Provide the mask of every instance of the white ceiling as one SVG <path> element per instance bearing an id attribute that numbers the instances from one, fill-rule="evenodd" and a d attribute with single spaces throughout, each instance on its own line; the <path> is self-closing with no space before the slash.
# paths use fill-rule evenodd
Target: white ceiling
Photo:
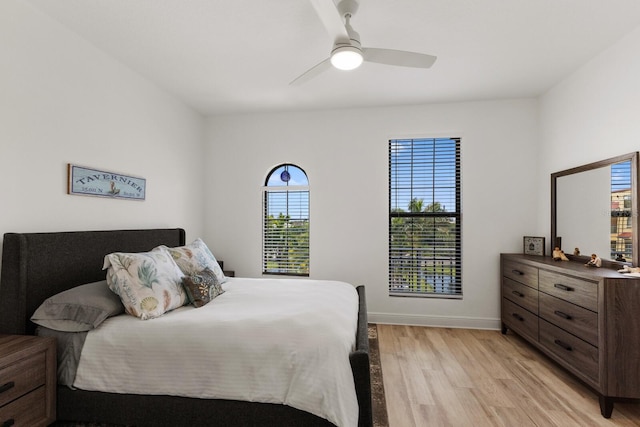
<path id="1" fill-rule="evenodd" d="M 362 0 L 351 25 L 360 33 L 363 46 L 407 50 L 436 55 L 438 59 L 432 68 L 427 70 L 404 68 L 368 63 L 351 72 L 331 70 L 300 86 L 290 86 L 289 82 L 328 56 L 333 44 L 309 0 L 26 0 L 37 8 L 205 115 L 249 112 L 282 111 L 464 101 L 537 96 L 543 93 L 597 54 L 640 25 L 640 0 Z"/>

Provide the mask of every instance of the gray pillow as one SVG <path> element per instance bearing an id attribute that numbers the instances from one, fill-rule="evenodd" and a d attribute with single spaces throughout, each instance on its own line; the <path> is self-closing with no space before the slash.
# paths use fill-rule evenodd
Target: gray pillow
<path id="1" fill-rule="evenodd" d="M 83 285 L 64 291 L 49 298 L 40 305 L 31 318 L 33 322 L 41 326 L 58 331 L 67 332 L 81 332 L 88 331 L 97 327 L 107 318 L 124 312 L 124 307 L 119 297 L 110 290 L 105 280 Z"/>

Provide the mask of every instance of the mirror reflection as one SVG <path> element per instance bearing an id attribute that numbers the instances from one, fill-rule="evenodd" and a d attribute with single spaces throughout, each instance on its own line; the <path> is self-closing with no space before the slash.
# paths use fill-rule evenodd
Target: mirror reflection
<path id="1" fill-rule="evenodd" d="M 552 245 L 560 242 L 562 250 L 568 255 L 578 254 L 582 257 L 589 257 L 595 253 L 602 259 L 637 265 L 637 242 L 636 231 L 637 225 L 634 213 L 637 202 L 637 190 L 634 177 L 637 172 L 637 152 L 559 172 L 552 174 Z"/>
<path id="2" fill-rule="evenodd" d="M 610 252 L 611 259 L 622 262 L 626 262 L 632 259 L 632 245 L 633 228 L 632 221 L 631 164 L 631 160 L 623 162 L 617 163 L 611 166 L 611 253 Z"/>
<path id="3" fill-rule="evenodd" d="M 610 227 L 611 179 L 610 168 L 605 167 L 561 177 L 557 182 L 557 201 L 558 205 L 557 228 L 557 235 L 561 237 L 562 247 L 565 253 L 574 254 L 577 248 L 582 255 L 589 256 L 595 252 L 599 257 L 611 259 L 609 255 L 610 249 Z"/>

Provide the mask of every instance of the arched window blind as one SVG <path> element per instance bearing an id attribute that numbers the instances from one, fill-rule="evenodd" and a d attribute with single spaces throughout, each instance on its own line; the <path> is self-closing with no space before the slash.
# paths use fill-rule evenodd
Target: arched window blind
<path id="1" fill-rule="evenodd" d="M 263 190 L 263 274 L 309 276 L 309 185 L 306 173 L 300 168 L 292 164 L 282 164 L 271 170 L 267 176 Z"/>
<path id="2" fill-rule="evenodd" d="M 460 139 L 454 138 L 397 139 L 389 141 L 389 291 L 392 296 L 419 296 L 462 298 L 461 231 L 460 185 Z"/>

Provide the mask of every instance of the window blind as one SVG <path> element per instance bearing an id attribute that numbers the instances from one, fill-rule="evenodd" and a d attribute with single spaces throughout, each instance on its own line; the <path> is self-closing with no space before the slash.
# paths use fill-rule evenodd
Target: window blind
<path id="1" fill-rule="evenodd" d="M 461 231 L 460 187 L 460 138 L 425 138 L 421 139 L 398 139 L 389 141 L 389 294 L 396 296 L 417 296 L 462 298 Z"/>
<path id="2" fill-rule="evenodd" d="M 270 274 L 309 275 L 309 191 L 280 190 L 267 188 L 264 195 L 263 254 L 263 273 Z"/>

